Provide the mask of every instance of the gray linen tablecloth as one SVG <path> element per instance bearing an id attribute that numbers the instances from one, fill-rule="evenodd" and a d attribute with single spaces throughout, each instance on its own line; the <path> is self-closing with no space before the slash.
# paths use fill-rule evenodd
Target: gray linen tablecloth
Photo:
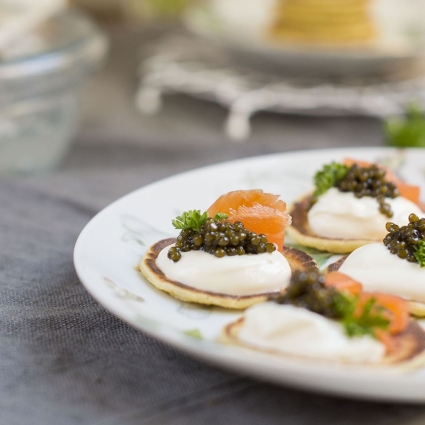
<path id="1" fill-rule="evenodd" d="M 113 56 L 106 70 L 95 79 L 88 89 L 84 122 L 66 162 L 60 170 L 43 176 L 0 179 L 0 371 L 0 425 L 147 424 L 294 424 L 298 425 L 343 424 L 425 424 L 425 409 L 418 406 L 360 402 L 312 394 L 259 382 L 216 368 L 176 350 L 132 328 L 101 307 L 85 290 L 77 278 L 72 261 L 73 247 L 80 231 L 95 213 L 112 201 L 129 191 L 177 172 L 225 160 L 261 154 L 316 147 L 381 145 L 379 122 L 359 118 L 343 119 L 284 118 L 265 114 L 254 119 L 254 135 L 243 145 L 234 145 L 223 138 L 221 127 L 225 114 L 219 107 L 182 97 L 169 97 L 160 115 L 152 118 L 140 117 L 132 110 L 131 97 L 134 86 L 134 59 L 130 54 L 124 55 L 121 47 L 137 40 L 139 34 L 119 32 L 113 35 Z"/>

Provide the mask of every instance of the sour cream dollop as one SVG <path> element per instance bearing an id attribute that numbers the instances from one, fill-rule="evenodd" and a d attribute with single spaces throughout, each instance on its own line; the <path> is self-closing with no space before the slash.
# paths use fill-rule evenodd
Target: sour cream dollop
<path id="1" fill-rule="evenodd" d="M 202 251 L 193 251 L 183 252 L 180 261 L 174 262 L 166 257 L 170 246 L 163 249 L 155 262 L 169 280 L 173 280 L 203 291 L 232 295 L 242 296 L 266 293 L 279 290 L 286 287 L 289 283 L 291 275 L 291 269 L 287 260 L 280 252 L 264 253 L 255 255 L 251 254 L 218 258 Z"/>
<path id="2" fill-rule="evenodd" d="M 400 196 L 394 199 L 386 198 L 386 202 L 390 205 L 394 215 L 390 218 L 379 212 L 379 205 L 376 199 L 371 197 L 356 198 L 352 192 L 341 192 L 336 188 L 331 188 L 324 194 L 320 196 L 308 213 L 308 221 L 311 229 L 316 235 L 331 238 L 380 240 L 384 238 L 387 233 L 385 226 L 388 221 L 394 222 L 398 225 L 406 225 L 408 222 L 408 217 L 412 212 L 420 216 L 423 214 L 419 207 L 414 203 L 407 199 Z"/>
<path id="3" fill-rule="evenodd" d="M 341 267 L 339 271 L 351 277 L 361 283 L 366 291 L 373 291 L 389 293 L 410 300 L 425 302 L 425 268 L 421 268 L 419 264 L 406 261 L 393 254 L 382 244 L 374 243 L 359 248 L 349 255 Z"/>
<path id="4" fill-rule="evenodd" d="M 243 342 L 261 349 L 278 351 L 283 353 L 319 359 L 338 360 L 355 363 L 376 362 L 382 359 L 385 354 L 385 346 L 370 336 L 364 336 L 351 338 L 346 335 L 341 324 L 309 311 L 305 309 L 288 305 L 279 305 L 275 303 L 268 302 L 255 305 L 245 311 L 243 323 L 237 337 Z"/>

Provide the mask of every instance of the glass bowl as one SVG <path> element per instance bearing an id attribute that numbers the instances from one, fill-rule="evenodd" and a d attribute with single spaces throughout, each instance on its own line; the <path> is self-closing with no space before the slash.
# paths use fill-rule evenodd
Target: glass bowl
<path id="1" fill-rule="evenodd" d="M 0 53 L 0 174 L 43 172 L 58 166 L 68 150 L 77 126 L 84 83 L 92 72 L 101 64 L 106 55 L 108 43 L 105 34 L 85 15 L 77 11 L 67 11 L 44 23 L 32 33 L 6 51 Z"/>

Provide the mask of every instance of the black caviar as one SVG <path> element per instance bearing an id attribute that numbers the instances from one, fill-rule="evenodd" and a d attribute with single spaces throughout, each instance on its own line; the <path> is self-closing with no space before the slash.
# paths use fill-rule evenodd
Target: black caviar
<path id="1" fill-rule="evenodd" d="M 319 273 L 316 269 L 305 271 L 298 271 L 294 272 L 290 282 L 284 294 L 277 297 L 270 298 L 280 304 L 288 304 L 304 308 L 332 319 L 340 318 L 340 314 L 335 304 L 335 299 L 339 293 L 333 288 L 325 287 L 325 277 Z"/>
<path id="2" fill-rule="evenodd" d="M 390 251 L 391 253 L 397 255 L 400 259 L 405 259 L 410 262 L 419 262 L 416 254 L 419 244 L 425 241 L 425 218 L 420 218 L 415 214 L 410 214 L 409 219 L 409 224 L 401 227 L 393 223 L 389 222 L 386 224 L 386 228 L 389 233 L 385 237 L 383 241 L 385 245 Z"/>
<path id="3" fill-rule="evenodd" d="M 385 198 L 397 198 L 400 194 L 395 184 L 386 180 L 386 171 L 374 164 L 368 167 L 361 167 L 354 163 L 348 170 L 346 176 L 342 179 L 337 181 L 335 185 L 341 192 L 353 192 L 354 196 L 358 198 L 361 198 L 365 196 L 376 198 L 379 204 L 379 211 L 383 214 L 390 218 L 394 215 L 389 204 L 385 202 Z"/>
<path id="4" fill-rule="evenodd" d="M 363 305 L 360 314 L 357 313 L 359 305 L 359 297 L 355 295 L 339 291 L 334 287 L 327 287 L 325 284 L 325 277 L 321 275 L 315 268 L 307 271 L 301 271 L 295 272 L 284 294 L 279 296 L 271 296 L 269 299 L 278 303 L 292 305 L 296 307 L 300 307 L 321 315 L 327 318 L 336 320 L 343 325 L 346 335 L 350 337 L 369 335 L 376 337 L 376 329 L 387 329 L 390 323 L 383 311 L 385 307 L 376 303 L 376 299 L 372 297 Z"/>
<path id="5" fill-rule="evenodd" d="M 182 252 L 197 250 L 204 251 L 220 258 L 226 256 L 232 256 L 250 254 L 270 253 L 276 250 L 275 245 L 268 242 L 267 237 L 263 234 L 257 234 L 246 229 L 241 221 L 233 224 L 229 222 L 217 222 L 212 218 L 208 218 L 205 224 L 197 231 L 189 228 L 181 231 L 174 246 L 168 250 L 168 258 L 176 262 L 180 260 Z"/>

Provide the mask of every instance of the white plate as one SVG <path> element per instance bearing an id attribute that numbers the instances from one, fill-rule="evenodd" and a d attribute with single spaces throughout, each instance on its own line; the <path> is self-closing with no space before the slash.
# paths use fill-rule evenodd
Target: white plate
<path id="1" fill-rule="evenodd" d="M 301 45 L 269 40 L 265 34 L 267 30 L 265 26 L 268 20 L 260 15 L 256 20 L 250 15 L 251 21 L 247 22 L 243 19 L 244 14 L 237 15 L 232 19 L 227 15 L 216 10 L 213 4 L 204 4 L 190 8 L 184 17 L 185 25 L 190 31 L 215 43 L 233 54 L 257 64 L 262 67 L 278 66 L 280 70 L 299 76 L 329 76 L 364 77 L 384 74 L 398 76 L 402 78 L 414 76 L 423 71 L 425 33 L 423 23 L 409 24 L 392 34 L 383 33 L 369 46 L 338 48 L 322 48 L 312 45 Z M 394 27 L 398 23 L 396 19 L 395 24 L 390 22 L 386 26 Z"/>
<path id="2" fill-rule="evenodd" d="M 425 402 L 425 368 L 409 374 L 400 374 L 393 371 L 373 371 L 366 368 L 308 361 L 267 354 L 223 344 L 216 340 L 222 327 L 242 314 L 215 307 L 204 307 L 181 302 L 153 288 L 134 268 L 149 245 L 167 235 L 176 235 L 170 220 L 186 209 L 207 209 L 218 196 L 230 190 L 260 188 L 266 191 L 280 194 L 288 203 L 310 188 L 312 175 L 322 164 L 348 156 L 366 160 L 382 160 L 393 165 L 407 181 L 418 183 L 425 189 L 425 150 L 401 151 L 377 148 L 370 149 L 319 150 L 270 155 L 220 164 L 174 176 L 142 188 L 116 201 L 93 218 L 81 233 L 75 247 L 74 260 L 78 275 L 89 292 L 107 309 L 135 327 L 187 352 L 227 368 L 273 382 L 328 393 L 360 398 L 414 402 Z"/>

